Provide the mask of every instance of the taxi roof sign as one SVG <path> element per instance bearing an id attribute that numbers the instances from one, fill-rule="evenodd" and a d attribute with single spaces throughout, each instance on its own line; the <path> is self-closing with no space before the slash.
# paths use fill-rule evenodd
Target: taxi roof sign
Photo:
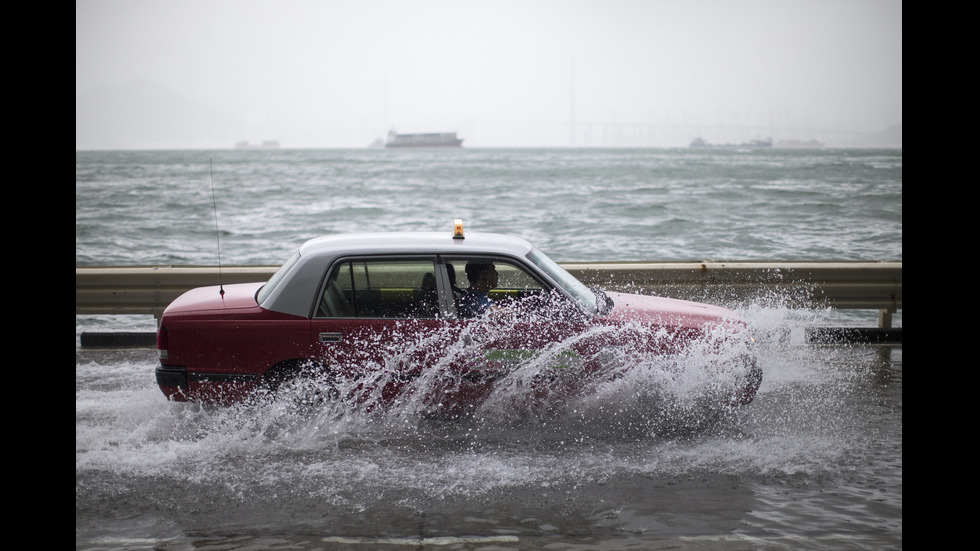
<path id="1" fill-rule="evenodd" d="M 462 219 L 454 219 L 453 226 L 453 239 L 464 239 L 463 224 Z"/>

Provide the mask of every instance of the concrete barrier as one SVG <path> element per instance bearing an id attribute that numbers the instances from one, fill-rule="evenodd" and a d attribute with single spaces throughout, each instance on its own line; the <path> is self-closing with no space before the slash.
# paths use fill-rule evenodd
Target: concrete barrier
<path id="1" fill-rule="evenodd" d="M 583 282 L 611 290 L 635 292 L 722 304 L 735 304 L 745 301 L 771 301 L 791 307 L 830 307 L 838 309 L 865 309 L 879 311 L 879 328 L 891 328 L 891 315 L 902 308 L 902 262 L 883 261 L 761 262 L 662 262 L 562 263 L 563 267 Z M 195 287 L 267 280 L 278 267 L 272 266 L 230 266 L 218 268 L 213 266 L 117 266 L 113 267 L 76 267 L 76 314 L 149 314 L 158 319 L 168 304 L 185 291 Z"/>

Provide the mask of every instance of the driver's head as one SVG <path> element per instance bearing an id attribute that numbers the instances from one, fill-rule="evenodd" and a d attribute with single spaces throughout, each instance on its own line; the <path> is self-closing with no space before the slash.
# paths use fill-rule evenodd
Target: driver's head
<path id="1" fill-rule="evenodd" d="M 470 287 L 475 289 L 484 291 L 495 288 L 498 282 L 498 275 L 492 262 L 473 261 L 467 263 L 465 267 L 465 272 L 470 283 Z"/>

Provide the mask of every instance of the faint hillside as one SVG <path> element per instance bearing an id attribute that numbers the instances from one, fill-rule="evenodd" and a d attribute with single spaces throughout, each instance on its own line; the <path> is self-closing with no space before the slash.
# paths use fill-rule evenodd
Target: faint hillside
<path id="1" fill-rule="evenodd" d="M 164 149 L 228 147 L 240 139 L 243 117 L 192 100 L 160 84 L 147 80 L 136 80 L 116 85 L 97 88 L 76 96 L 76 149 Z"/>

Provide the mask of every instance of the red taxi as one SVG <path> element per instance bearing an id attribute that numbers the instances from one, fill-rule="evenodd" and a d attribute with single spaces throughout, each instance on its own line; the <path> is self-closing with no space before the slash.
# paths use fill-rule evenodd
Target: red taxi
<path id="1" fill-rule="evenodd" d="M 479 400 L 515 370 L 538 360 L 535 380 L 561 380 L 566 391 L 588 392 L 588 381 L 617 376 L 617 366 L 650 355 L 690 355 L 692 350 L 732 372 L 723 392 L 732 405 L 751 402 L 762 379 L 744 322 L 730 309 L 661 297 L 598 291 L 587 287 L 524 239 L 499 234 L 464 234 L 459 220 L 451 233 L 374 233 L 326 236 L 306 241 L 267 282 L 197 288 L 180 295 L 162 314 L 156 339 L 160 361 L 155 380 L 170 400 L 230 403 L 259 392 L 274 391 L 285 382 L 314 375 L 360 394 L 359 401 L 391 402 L 421 391 L 437 395 L 425 398 L 444 408 Z"/>

